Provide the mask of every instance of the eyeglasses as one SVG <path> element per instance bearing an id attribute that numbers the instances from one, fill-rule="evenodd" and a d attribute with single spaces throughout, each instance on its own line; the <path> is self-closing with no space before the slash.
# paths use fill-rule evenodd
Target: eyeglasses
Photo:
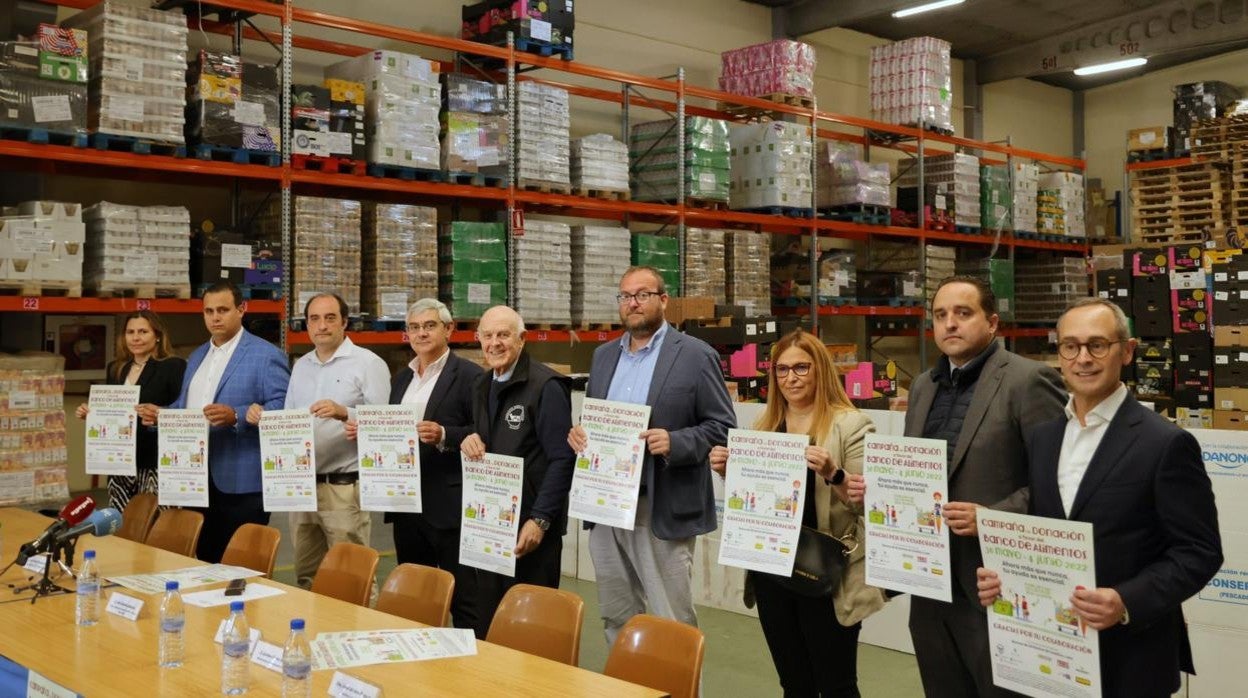
<path id="1" fill-rule="evenodd" d="M 790 371 L 799 377 L 803 377 L 808 375 L 812 366 L 812 363 L 799 363 L 791 366 L 782 364 L 775 364 L 773 367 L 775 373 L 778 378 L 783 378 L 787 377 Z"/>
<path id="2" fill-rule="evenodd" d="M 664 294 L 657 291 L 640 291 L 634 294 L 624 293 L 617 293 L 616 299 L 620 305 L 626 305 L 635 300 L 639 304 L 645 304 L 653 297 L 657 297 Z"/>
<path id="3" fill-rule="evenodd" d="M 406 329 L 409 334 L 415 334 L 423 330 L 425 332 L 432 332 L 442 325 L 442 323 L 435 321 L 427 321 L 423 323 L 410 323 L 406 324 Z"/>
<path id="4" fill-rule="evenodd" d="M 1094 339 L 1084 343 L 1072 341 L 1062 341 L 1058 346 L 1059 355 L 1064 359 L 1071 360 L 1076 359 L 1082 350 L 1085 346 L 1090 356 L 1098 359 L 1107 356 L 1112 345 L 1120 343 L 1124 340 L 1111 341 L 1103 339 Z"/>

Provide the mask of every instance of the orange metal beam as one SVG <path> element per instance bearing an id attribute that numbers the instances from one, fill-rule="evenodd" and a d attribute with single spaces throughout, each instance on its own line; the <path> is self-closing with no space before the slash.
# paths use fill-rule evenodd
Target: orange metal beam
<path id="1" fill-rule="evenodd" d="M 856 306 L 850 305 L 840 306 L 822 305 L 817 309 L 820 316 L 892 316 L 915 317 L 924 316 L 925 310 L 922 306 Z M 772 311 L 774 315 L 807 315 L 811 312 L 808 304 L 803 306 L 773 306 Z"/>
<path id="2" fill-rule="evenodd" d="M 0 312 L 30 312 L 60 314 L 118 314 L 144 309 L 149 309 L 162 314 L 198 314 L 202 312 L 202 303 L 197 299 L 89 298 L 0 296 Z M 284 300 L 254 300 L 247 302 L 247 312 L 255 314 L 281 314 L 284 310 Z"/>
<path id="3" fill-rule="evenodd" d="M 146 155 L 66 146 L 35 144 L 22 141 L 0 140 L 0 155 L 27 159 L 89 164 L 98 166 L 188 173 L 215 176 L 265 180 L 281 180 L 281 167 L 269 167 L 261 165 L 250 165 L 157 155 Z"/>
<path id="4" fill-rule="evenodd" d="M 402 192 L 449 198 L 464 198 L 494 201 L 505 201 L 508 195 L 507 189 L 503 188 L 433 182 L 412 181 L 390 178 L 331 173 L 296 169 L 290 171 L 290 179 L 292 183 L 346 188 L 360 190 L 376 190 Z"/>

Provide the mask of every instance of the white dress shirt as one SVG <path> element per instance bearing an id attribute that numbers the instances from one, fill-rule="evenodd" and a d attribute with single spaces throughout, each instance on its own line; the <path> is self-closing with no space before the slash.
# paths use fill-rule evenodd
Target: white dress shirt
<path id="1" fill-rule="evenodd" d="M 306 409 L 318 400 L 329 399 L 348 408 L 349 418 L 354 418 L 354 407 L 358 405 L 385 405 L 388 401 L 390 376 L 388 366 L 379 356 L 369 350 L 354 345 L 350 338 L 345 339 L 328 361 L 321 362 L 315 350 L 304 355 L 294 364 L 285 400 L 285 409 Z M 345 438 L 345 423 L 336 419 L 315 418 L 314 423 L 314 439 L 318 474 L 354 472 L 358 470 L 357 449 L 355 443 Z"/>
<path id="2" fill-rule="evenodd" d="M 450 352 L 449 347 L 440 357 L 429 365 L 422 375 L 419 370 L 419 357 L 412 360 L 409 365 L 413 372 L 413 377 L 402 398 L 401 404 L 419 406 L 418 420 L 424 420 L 424 415 L 434 387 L 449 358 Z"/>
<path id="3" fill-rule="evenodd" d="M 1065 512 L 1069 516 L 1083 477 L 1113 418 L 1124 402 L 1128 394 L 1125 385 L 1120 383 L 1116 391 L 1089 411 L 1085 417 L 1086 426 L 1081 424 L 1074 410 L 1074 397 L 1069 397 L 1065 410 L 1068 420 L 1065 430 L 1057 471 L 1058 486 Z"/>
<path id="4" fill-rule="evenodd" d="M 244 331 L 240 329 L 232 338 L 218 347 L 210 341 L 208 351 L 188 386 L 186 409 L 202 409 L 213 402 L 218 390 L 221 378 L 233 354 L 240 343 Z M 240 421 L 243 415 L 238 415 Z"/>

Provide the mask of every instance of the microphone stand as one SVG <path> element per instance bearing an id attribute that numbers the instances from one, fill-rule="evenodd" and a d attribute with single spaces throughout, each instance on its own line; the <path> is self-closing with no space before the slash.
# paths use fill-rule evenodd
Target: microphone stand
<path id="1" fill-rule="evenodd" d="M 14 588 L 14 593 L 30 590 L 34 590 L 35 594 L 31 599 L 32 606 L 41 596 L 49 596 L 55 593 L 70 593 L 69 589 L 61 586 L 50 579 L 50 572 L 54 559 L 60 564 L 58 559 L 62 548 L 53 542 L 48 554 L 41 578 L 25 586 Z M 62 570 L 65 565 L 61 564 Z"/>

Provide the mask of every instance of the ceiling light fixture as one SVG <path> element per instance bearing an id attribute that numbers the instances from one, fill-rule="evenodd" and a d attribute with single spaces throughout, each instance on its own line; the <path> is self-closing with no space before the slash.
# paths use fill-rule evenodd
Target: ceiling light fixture
<path id="1" fill-rule="evenodd" d="M 966 0 L 939 0 L 935 2 L 931 2 L 892 12 L 892 18 L 902 18 L 926 12 L 962 4 Z"/>
<path id="2" fill-rule="evenodd" d="M 1141 66 L 1147 63 L 1146 57 L 1133 57 L 1135 58 L 1126 59 L 1077 68 L 1073 71 L 1075 75 L 1082 76 L 1086 76 Z"/>

